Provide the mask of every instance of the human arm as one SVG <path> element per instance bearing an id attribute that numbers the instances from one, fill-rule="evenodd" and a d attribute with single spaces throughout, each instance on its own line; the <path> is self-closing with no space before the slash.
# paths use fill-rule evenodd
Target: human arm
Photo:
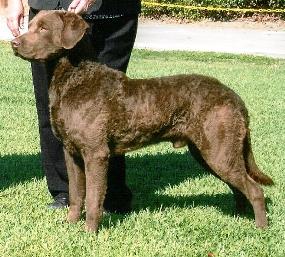
<path id="1" fill-rule="evenodd" d="M 8 27 L 14 36 L 16 37 L 20 35 L 20 28 L 22 28 L 24 23 L 24 9 L 23 5 L 22 0 L 9 0 L 8 3 L 8 13 L 6 23 Z"/>

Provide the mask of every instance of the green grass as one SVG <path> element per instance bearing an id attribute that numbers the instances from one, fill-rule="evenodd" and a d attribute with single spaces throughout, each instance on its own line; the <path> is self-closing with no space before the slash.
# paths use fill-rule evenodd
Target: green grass
<path id="1" fill-rule="evenodd" d="M 0 206 L 0 257 L 29 256 L 97 256 L 101 257 L 152 256 L 207 256 L 212 253 L 216 256 L 264 256 L 281 257 L 285 256 L 285 196 L 285 159 L 284 155 L 285 135 L 285 93 L 285 60 L 279 60 L 257 57 L 207 53 L 134 51 L 128 72 L 130 77 L 145 77 L 167 75 L 181 73 L 200 73 L 217 77 L 241 95 L 248 107 L 251 119 L 252 141 L 257 162 L 261 168 L 275 180 L 276 186 L 264 188 L 267 202 L 270 227 L 263 231 L 255 228 L 252 213 L 240 218 L 233 216 L 234 203 L 229 188 L 201 169 L 188 154 L 185 149 L 174 151 L 169 144 L 161 144 L 128 154 L 127 159 L 128 182 L 134 194 L 133 212 L 128 215 L 105 215 L 98 235 L 83 232 L 84 219 L 74 225 L 66 224 L 65 219 L 67 210 L 49 211 L 45 206 L 51 201 L 40 165 L 37 123 L 29 63 L 14 57 L 8 44 L 0 43 Z"/>

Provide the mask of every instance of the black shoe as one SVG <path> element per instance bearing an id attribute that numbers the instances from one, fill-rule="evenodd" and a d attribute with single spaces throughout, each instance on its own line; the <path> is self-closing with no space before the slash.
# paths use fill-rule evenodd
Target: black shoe
<path id="1" fill-rule="evenodd" d="M 69 206 L 69 199 L 67 194 L 60 194 L 54 197 L 54 202 L 53 202 L 47 206 L 50 209 L 60 209 L 65 208 Z"/>

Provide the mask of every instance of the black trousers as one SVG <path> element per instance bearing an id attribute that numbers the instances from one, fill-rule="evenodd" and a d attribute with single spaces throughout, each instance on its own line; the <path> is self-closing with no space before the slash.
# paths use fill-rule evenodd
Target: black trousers
<path id="1" fill-rule="evenodd" d="M 47 181 L 49 191 L 54 198 L 60 194 L 68 194 L 68 179 L 64 157 L 62 144 L 53 134 L 51 128 L 49 111 L 48 88 L 52 77 L 54 66 L 53 62 L 42 63 L 38 62 L 31 62 L 32 73 L 39 125 L 41 155 L 43 168 Z M 93 20 L 89 22 L 90 27 L 88 34 L 92 41 L 96 50 L 97 60 L 101 63 L 118 70 L 126 72 L 137 31 L 138 15 L 122 16 L 124 17 Z M 125 211 L 130 208 L 131 197 L 131 193 L 126 185 L 125 162 L 125 155 L 112 157 L 109 164 L 107 193 L 104 205 L 107 210 L 114 211 Z M 30 17 L 35 15 L 37 11 L 31 10 Z"/>

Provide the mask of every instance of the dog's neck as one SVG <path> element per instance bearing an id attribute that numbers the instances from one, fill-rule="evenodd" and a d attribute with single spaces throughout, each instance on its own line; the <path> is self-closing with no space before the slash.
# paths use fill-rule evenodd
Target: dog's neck
<path id="1" fill-rule="evenodd" d="M 97 59 L 97 53 L 91 42 L 90 38 L 86 35 L 76 44 L 76 46 L 71 49 L 63 49 L 62 51 L 58 52 L 55 58 L 49 60 L 49 68 L 52 72 L 50 73 L 53 80 L 60 81 L 64 81 L 68 79 L 70 75 L 69 71 L 78 66 L 83 62 L 90 61 L 99 65 L 101 65 Z"/>
<path id="2" fill-rule="evenodd" d="M 52 71 L 51 75 L 54 81 L 60 81 L 64 82 L 68 79 L 70 75 L 70 71 L 79 66 L 83 63 L 87 61 L 91 61 L 95 65 L 101 66 L 96 56 L 98 55 L 95 48 L 93 46 L 90 38 L 86 35 L 71 49 L 64 49 L 57 53 L 57 57 L 53 59 L 49 60 L 49 67 Z"/>
<path id="3" fill-rule="evenodd" d="M 64 56 L 68 58 L 69 62 L 74 66 L 78 66 L 82 61 L 91 61 L 96 62 L 98 61 L 96 57 L 94 56 L 97 56 L 96 50 L 91 41 L 90 37 L 87 35 L 85 35 L 76 45 L 74 48 L 70 49 L 64 51 Z"/>

